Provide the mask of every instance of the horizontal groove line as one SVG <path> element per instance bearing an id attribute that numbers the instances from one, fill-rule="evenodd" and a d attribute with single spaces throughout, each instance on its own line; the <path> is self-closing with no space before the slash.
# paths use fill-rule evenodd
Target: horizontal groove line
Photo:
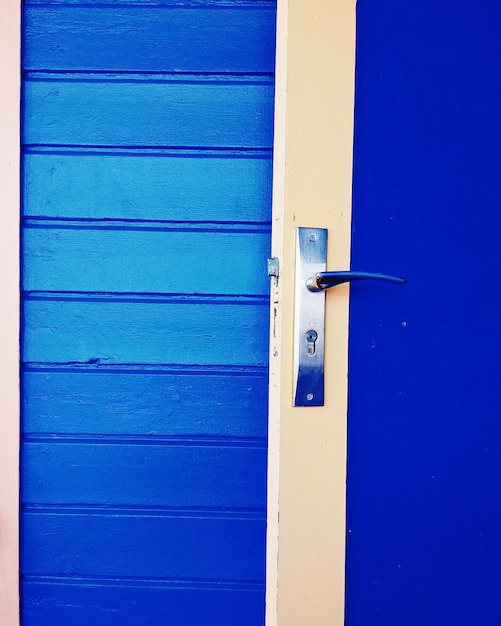
<path id="1" fill-rule="evenodd" d="M 106 82 L 117 84 L 131 83 L 146 84 L 177 84 L 188 85 L 192 84 L 225 85 L 238 85 L 253 86 L 262 85 L 273 86 L 274 73 L 244 73 L 246 74 L 211 72 L 185 72 L 181 73 L 171 72 L 118 71 L 66 70 L 46 71 L 34 70 L 24 70 L 24 82 L 52 82 L 93 83 Z"/>
<path id="2" fill-rule="evenodd" d="M 68 301 L 122 303 L 158 303 L 202 305 L 206 304 L 221 305 L 240 305 L 261 306 L 269 304 L 269 296 L 262 294 L 237 295 L 201 294 L 159 293 L 132 293 L 110 292 L 82 292 L 76 291 L 72 292 L 60 291 L 24 291 L 24 301 Z"/>
<path id="3" fill-rule="evenodd" d="M 112 516 L 145 517 L 225 519 L 235 519 L 266 520 L 266 508 L 208 507 L 185 507 L 136 505 L 72 504 L 48 504 L 22 503 L 22 513 L 29 514 L 80 515 Z"/>
<path id="4" fill-rule="evenodd" d="M 226 79 L 235 78 L 237 82 L 241 82 L 241 79 L 250 79 L 253 85 L 256 77 L 258 84 L 260 79 L 271 79 L 275 76 L 274 72 L 256 71 L 251 70 L 243 71 L 214 71 L 178 70 L 114 69 L 103 70 L 97 69 L 77 69 L 71 68 L 65 69 L 41 68 L 39 67 L 35 68 L 24 66 L 23 71 L 25 79 L 33 81 L 42 80 L 44 79 L 39 77 L 50 76 L 51 81 L 53 76 L 84 76 L 100 77 L 113 76 L 123 77 L 138 76 L 145 77 L 145 81 L 126 80 L 126 82 L 165 82 L 161 79 L 166 78 L 168 82 L 175 82 L 176 77 L 181 83 L 188 82 L 196 82 L 200 78 L 208 80 L 212 78 L 219 82 L 219 78 Z M 155 81 L 149 81 L 148 76 L 155 76 Z M 125 82 L 118 79 L 109 82 Z M 194 80 L 182 81 L 186 77 Z M 82 78 L 80 82 L 86 82 L 86 78 Z M 36 78 L 29 78 L 33 76 Z"/>
<path id="5" fill-rule="evenodd" d="M 228 448 L 245 448 L 266 449 L 266 438 L 250 437 L 200 436 L 190 435 L 185 437 L 175 436 L 145 435 L 121 435 L 69 434 L 25 433 L 23 437 L 23 443 L 50 444 L 66 444 L 112 445 L 151 446 L 200 448 L 205 447 Z"/>
<path id="6" fill-rule="evenodd" d="M 23 373 L 58 373 L 111 374 L 142 375 L 205 376 L 224 376 L 251 377 L 268 378 L 268 368 L 264 366 L 233 366 L 219 365 L 201 366 L 168 364 L 162 365 L 136 364 L 100 364 L 97 360 L 90 363 L 46 363 L 26 362 L 23 366 Z"/>
<path id="7" fill-rule="evenodd" d="M 65 154 L 69 152 L 75 153 L 103 155 L 103 151 L 109 151 L 109 155 L 118 154 L 139 156 L 147 154 L 156 155 L 162 153 L 174 156 L 179 155 L 196 157 L 201 154 L 208 157 L 215 157 L 226 156 L 232 152 L 240 158 L 249 158 L 261 155 L 270 155 L 274 152 L 272 146 L 243 147 L 239 146 L 224 146 L 218 147 L 210 146 L 150 145 L 126 145 L 92 144 L 52 144 L 48 143 L 42 144 L 22 142 L 23 153 L 35 153 L 39 151 L 45 153 L 59 150 Z"/>
<path id="8" fill-rule="evenodd" d="M 132 1 L 130 2 L 120 2 L 113 4 L 108 1 L 98 2 L 70 2 L 66 1 L 60 2 L 52 2 L 44 0 L 43 2 L 26 1 L 25 6 L 49 8 L 54 6 L 66 8 L 113 8 L 118 8 L 122 9 L 131 7 L 148 9 L 157 8 L 175 8 L 198 9 L 235 8 L 239 9 L 243 8 L 250 9 L 264 8 L 269 9 L 275 7 L 277 0 L 258 0 L 250 1 L 242 0 L 238 1 L 222 0 L 213 0 L 206 2 L 202 2 L 195 0 L 168 0 L 163 2 L 160 0 L 145 2 Z"/>
<path id="9" fill-rule="evenodd" d="M 111 146 L 69 146 L 65 144 L 25 144 L 24 155 L 69 155 L 102 156 L 131 156 L 140 157 L 145 156 L 183 158 L 229 158 L 262 159 L 271 160 L 272 148 L 219 148 L 201 147 L 197 148 L 175 147 L 158 147 L 154 146 L 140 147 L 133 146 L 129 147 Z"/>
<path id="10" fill-rule="evenodd" d="M 44 217 L 26 216 L 23 219 L 23 227 L 32 229 L 89 230 L 150 231 L 157 232 L 201 232 L 205 233 L 214 232 L 225 232 L 233 234 L 271 234 L 271 226 L 269 222 L 245 222 L 195 221 L 191 222 L 166 220 L 115 219 L 111 218 L 105 219 L 82 218 Z"/>
<path id="11" fill-rule="evenodd" d="M 27 573 L 22 576 L 23 583 L 29 583 L 57 585 L 112 587 L 129 587 L 178 589 L 183 588 L 194 589 L 241 591 L 265 592 L 265 581 L 243 580 L 184 579 L 160 579 L 121 577 L 75 576 L 39 575 Z"/>

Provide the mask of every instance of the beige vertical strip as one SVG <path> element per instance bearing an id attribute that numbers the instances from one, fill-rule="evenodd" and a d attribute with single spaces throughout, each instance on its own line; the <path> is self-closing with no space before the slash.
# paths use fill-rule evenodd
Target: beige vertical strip
<path id="1" fill-rule="evenodd" d="M 272 320 L 270 406 L 270 484 L 269 523 L 274 524 L 274 515 L 278 516 L 278 544 L 268 543 L 268 581 L 267 626 L 340 626 L 344 625 L 347 374 L 348 312 L 348 286 L 342 286 L 327 294 L 326 347 L 326 401 L 324 407 L 292 408 L 293 302 L 295 226 L 329 228 L 328 270 L 348 269 L 350 250 L 355 48 L 355 0 L 279 0 L 279 18 L 286 19 L 287 27 L 279 21 L 279 63 L 277 67 L 277 135 L 275 140 L 274 253 L 281 261 L 280 279 L 272 290 Z M 286 35 L 287 59 L 282 58 L 280 44 Z M 285 164 L 280 144 L 283 140 L 282 127 L 285 122 Z M 274 504 L 277 488 L 278 483 L 278 505 Z M 275 588 L 277 592 L 275 605 L 272 595 Z M 278 469 L 272 464 L 278 457 Z"/>
<path id="2" fill-rule="evenodd" d="M 279 522 L 279 464 L 281 399 L 281 357 L 282 281 L 277 277 L 272 277 L 270 293 L 271 306 L 270 311 L 270 359 L 268 439 L 267 537 L 266 598 L 266 626 L 277 626 Z M 273 177 L 272 255 L 279 260 L 279 273 L 283 247 L 283 241 L 286 152 L 286 113 L 288 0 L 277 0 L 277 25 L 274 134 Z"/>
<path id="3" fill-rule="evenodd" d="M 0 312 L 0 625 L 5 626 L 15 626 L 19 623 L 18 562 L 19 434 L 19 242 L 19 159 L 20 29 L 20 0 L 3 0 L 0 4 L 0 124 L 1 128 L 0 161 L 0 176 L 2 191 L 0 218 L 0 291 L 1 295 Z"/>

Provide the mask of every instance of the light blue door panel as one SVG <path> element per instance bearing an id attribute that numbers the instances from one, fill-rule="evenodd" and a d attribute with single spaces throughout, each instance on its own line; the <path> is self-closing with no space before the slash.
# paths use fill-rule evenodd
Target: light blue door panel
<path id="1" fill-rule="evenodd" d="M 72 149 L 34 148 L 25 150 L 24 158 L 25 170 L 24 213 L 26 217 L 50 217 L 80 219 L 102 219 L 111 214 L 115 220 L 161 220 L 180 222 L 188 220 L 210 222 L 268 222 L 271 208 L 271 155 L 270 151 L 236 150 L 129 150 L 119 148 L 99 151 Z M 68 177 L 72 184 L 67 184 Z"/>
<path id="2" fill-rule="evenodd" d="M 267 76 L 221 76 L 217 78 L 197 75 L 181 76 L 150 74 L 73 74 L 30 72 L 25 76 L 24 91 L 24 141 L 26 145 L 108 146 L 222 148 L 227 147 L 270 149 L 272 139 L 273 99 L 273 79 Z"/>
<path id="3" fill-rule="evenodd" d="M 269 290 L 266 267 L 270 241 L 275 2 L 196 2 L 123 2 L 26 1 L 24 18 L 23 165 L 23 270 L 22 559 L 22 620 L 27 626 L 128 625 L 144 624 L 254 626 L 264 623 Z"/>
<path id="4" fill-rule="evenodd" d="M 82 229 L 82 225 L 60 220 L 50 225 L 41 220 L 25 220 L 24 247 L 24 286 L 27 291 L 53 291 L 151 293 L 175 293 L 260 295 L 266 292 L 268 278 L 265 272 L 255 272 L 256 258 L 265 258 L 269 251 L 270 225 L 219 225 L 185 223 L 168 225 L 157 222 L 145 224 L 139 228 L 127 222 L 96 221 Z"/>
<path id="5" fill-rule="evenodd" d="M 148 365 L 180 364 L 188 367 L 192 365 L 221 365 L 223 373 L 226 366 L 266 366 L 268 357 L 267 345 L 262 342 L 261 330 L 266 327 L 268 317 L 267 298 L 178 296 L 128 295 L 47 293 L 38 293 L 26 295 L 24 310 L 25 328 L 23 358 L 30 363 L 89 365 L 132 364 Z"/>

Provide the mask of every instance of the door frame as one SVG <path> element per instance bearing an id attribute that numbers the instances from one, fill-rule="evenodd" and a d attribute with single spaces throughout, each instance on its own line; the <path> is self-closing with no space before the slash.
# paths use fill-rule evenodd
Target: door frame
<path id="1" fill-rule="evenodd" d="M 266 626 L 299 626 L 308 622 L 317 626 L 341 626 L 344 622 L 345 512 L 347 384 L 348 287 L 339 287 L 335 298 L 327 297 L 326 376 L 328 382 L 325 407 L 292 408 L 293 291 L 295 226 L 330 228 L 329 269 L 349 268 L 351 211 L 355 44 L 355 0 L 278 0 L 272 255 L 280 260 L 280 275 L 271 281 L 267 564 Z M 19 374 L 20 294 L 19 239 L 20 217 L 20 99 L 21 1 L 5 0 L 0 5 L 0 125 L 2 140 L 0 155 L 0 176 L 3 188 L 0 218 L 0 284 L 3 300 L 0 312 L 0 562 L 2 577 L 0 588 L 0 622 L 6 626 L 19 626 L 19 469 L 20 379 Z"/>
<path id="2" fill-rule="evenodd" d="M 325 371 L 326 389 L 325 407 L 293 407 L 293 326 L 295 229 L 299 226 L 329 228 L 328 269 L 333 270 L 350 268 L 352 171 L 354 102 L 356 0 L 278 0 L 272 254 L 280 260 L 280 278 L 272 278 L 271 301 L 270 350 L 267 578 L 267 626 L 343 626 L 344 620 L 345 570 L 348 309 L 349 303 L 349 286 L 340 286 L 326 297 Z"/>

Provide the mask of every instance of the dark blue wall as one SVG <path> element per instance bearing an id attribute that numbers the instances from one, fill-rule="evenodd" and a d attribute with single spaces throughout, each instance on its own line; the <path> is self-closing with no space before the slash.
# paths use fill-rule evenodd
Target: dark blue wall
<path id="1" fill-rule="evenodd" d="M 501 623 L 499 592 L 501 585 L 501 405 L 499 356 L 501 347 L 499 304 L 501 220 L 501 5 L 495 0 L 376 0 L 358 0 L 353 248 L 352 268 L 400 274 L 409 279 L 404 288 L 375 284 L 353 284 L 350 323 L 347 614 L 347 626 L 392 626 L 497 625 Z"/>

